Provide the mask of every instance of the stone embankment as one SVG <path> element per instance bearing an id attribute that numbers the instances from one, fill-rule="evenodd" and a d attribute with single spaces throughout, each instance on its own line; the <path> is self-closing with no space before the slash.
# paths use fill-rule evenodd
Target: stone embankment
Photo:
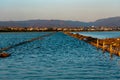
<path id="1" fill-rule="evenodd" d="M 112 54 L 119 56 L 120 56 L 120 37 L 118 38 L 110 38 L 102 39 L 94 38 L 89 36 L 85 36 L 80 34 L 67 32 L 63 32 L 66 34 L 73 37 L 78 39 L 81 40 L 82 40 L 94 46 L 98 49 L 102 49 L 104 53 L 105 51 L 109 52 L 111 57 L 114 55 Z"/>

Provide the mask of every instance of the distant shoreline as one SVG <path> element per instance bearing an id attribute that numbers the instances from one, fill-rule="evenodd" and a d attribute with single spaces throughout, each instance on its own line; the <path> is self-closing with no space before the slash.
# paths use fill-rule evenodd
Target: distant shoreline
<path id="1" fill-rule="evenodd" d="M 86 30 L 82 31 L 54 31 L 50 30 L 52 31 L 0 31 L 0 33 L 1 33 L 5 32 L 3 33 L 11 32 L 109 32 L 120 31 L 120 30 L 106 30 L 108 31 L 101 30 L 89 31 L 84 31 Z"/>

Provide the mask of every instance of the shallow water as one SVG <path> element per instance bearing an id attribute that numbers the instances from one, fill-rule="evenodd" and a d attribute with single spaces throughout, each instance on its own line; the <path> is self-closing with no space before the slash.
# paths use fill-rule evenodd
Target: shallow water
<path id="1" fill-rule="evenodd" d="M 90 36 L 96 38 L 104 39 L 105 38 L 113 38 L 120 37 L 120 31 L 105 31 L 101 32 L 72 32 L 74 33 L 78 33 L 86 36 Z"/>
<path id="2" fill-rule="evenodd" d="M 70 80 L 68 79 L 75 80 L 119 80 L 120 78 L 120 58 L 115 56 L 114 56 L 113 60 L 110 60 L 109 53 L 105 53 L 103 54 L 101 50 L 96 50 L 96 48 L 84 42 L 77 39 L 71 37 L 59 32 L 51 36 L 43 38 L 44 39 L 33 41 L 35 42 L 28 43 L 9 50 L 8 53 L 11 53 L 11 56 L 7 58 L 4 59 L 0 58 L 0 80 Z M 24 40 L 29 36 L 32 34 L 33 36 L 31 37 L 41 36 L 39 35 L 47 34 L 45 33 L 26 33 L 19 33 L 20 36 L 20 34 L 25 35 L 17 38 Z M 15 39 L 16 34 L 12 33 L 3 33 L 2 36 L 7 35 L 12 38 L 13 36 Z M 3 46 L 7 44 L 10 39 L 8 38 L 9 39 L 8 41 L 6 36 L 6 40 L 2 41 Z M 17 40 L 14 39 L 15 41 L 17 44 Z"/>

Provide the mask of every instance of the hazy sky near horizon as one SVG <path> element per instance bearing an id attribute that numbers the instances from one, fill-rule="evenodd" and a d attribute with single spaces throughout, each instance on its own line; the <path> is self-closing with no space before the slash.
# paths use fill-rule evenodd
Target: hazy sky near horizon
<path id="1" fill-rule="evenodd" d="M 7 21 L 23 20 L 36 19 L 47 19 L 51 20 L 52 19 L 67 20 L 82 21 L 86 21 L 86 22 L 90 21 L 94 21 L 98 19 L 110 17 L 120 16 L 120 0 L 0 0 L 0 21 Z"/>

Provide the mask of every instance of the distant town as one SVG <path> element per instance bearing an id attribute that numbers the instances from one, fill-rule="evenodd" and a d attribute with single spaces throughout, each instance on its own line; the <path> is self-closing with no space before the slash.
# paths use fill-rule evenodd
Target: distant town
<path id="1" fill-rule="evenodd" d="M 47 31 L 120 31 L 120 27 L 114 27 L 116 26 L 112 27 L 101 26 L 97 27 L 95 26 L 83 27 L 48 27 L 50 28 L 46 27 L 18 27 L 14 26 L 10 27 L 12 26 L 7 27 L 3 26 L 0 26 L 0 32 L 27 32 L 40 31 L 44 31 L 42 32 Z"/>

